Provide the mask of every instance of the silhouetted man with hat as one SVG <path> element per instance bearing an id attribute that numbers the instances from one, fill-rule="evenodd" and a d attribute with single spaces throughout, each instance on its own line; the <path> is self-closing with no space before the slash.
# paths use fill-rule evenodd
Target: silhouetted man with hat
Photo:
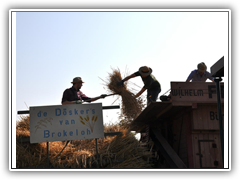
<path id="1" fill-rule="evenodd" d="M 97 100 L 101 98 L 105 98 L 107 96 L 104 94 L 98 97 L 92 98 L 89 97 L 84 94 L 80 90 L 84 82 L 82 81 L 81 77 L 75 77 L 71 83 L 74 85 L 72 87 L 65 90 L 62 97 L 62 105 L 69 104 L 81 104 L 83 101 L 88 102 L 92 102 Z"/>
<path id="2" fill-rule="evenodd" d="M 146 66 L 141 66 L 138 71 L 124 78 L 122 81 L 118 82 L 118 86 L 123 85 L 124 82 L 130 80 L 128 79 L 134 78 L 138 76 L 140 76 L 141 77 L 144 84 L 143 88 L 135 95 L 135 97 L 139 97 L 143 92 L 147 90 L 147 104 L 149 104 L 151 102 L 155 102 L 158 96 L 161 91 L 161 86 L 157 79 L 152 75 L 152 70 L 151 68 Z"/>

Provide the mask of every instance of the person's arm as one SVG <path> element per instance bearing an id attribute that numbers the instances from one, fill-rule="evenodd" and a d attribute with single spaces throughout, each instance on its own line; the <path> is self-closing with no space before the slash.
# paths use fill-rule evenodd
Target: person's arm
<path id="1" fill-rule="evenodd" d="M 214 79 L 212 78 L 207 78 L 211 81 L 214 82 Z"/>
<path id="2" fill-rule="evenodd" d="M 186 81 L 186 82 L 190 82 L 190 81 L 192 78 L 194 71 L 192 71 L 189 75 Z"/>
<path id="3" fill-rule="evenodd" d="M 214 79 L 208 71 L 207 73 L 208 79 L 212 81 L 213 83 L 214 81 Z"/>
<path id="4" fill-rule="evenodd" d="M 104 98 L 108 95 L 103 94 L 102 95 L 94 98 L 88 98 L 85 100 L 83 101 L 86 102 L 92 102 L 97 100 L 101 98 Z M 82 104 L 82 101 L 80 100 L 76 100 L 78 101 L 66 101 L 62 102 L 62 105 L 71 104 Z"/>
<path id="5" fill-rule="evenodd" d="M 136 77 L 136 75 L 134 74 L 132 74 L 128 76 L 123 79 L 122 81 L 127 81 L 132 78 Z"/>
<path id="6" fill-rule="evenodd" d="M 93 102 L 99 99 L 104 98 L 108 95 L 105 94 L 101 94 L 103 95 L 97 97 L 88 99 L 83 102 Z"/>
<path id="7" fill-rule="evenodd" d="M 103 98 L 99 96 L 99 97 L 92 98 L 84 101 L 85 102 L 93 102 L 101 98 Z"/>
<path id="8" fill-rule="evenodd" d="M 117 83 L 118 87 L 119 86 L 123 85 L 125 81 L 127 81 L 132 78 L 136 77 L 135 73 L 133 74 L 132 74 L 124 78 L 124 79 Z"/>
<path id="9" fill-rule="evenodd" d="M 139 97 L 139 96 L 147 89 L 143 88 L 135 95 L 135 98 Z"/>

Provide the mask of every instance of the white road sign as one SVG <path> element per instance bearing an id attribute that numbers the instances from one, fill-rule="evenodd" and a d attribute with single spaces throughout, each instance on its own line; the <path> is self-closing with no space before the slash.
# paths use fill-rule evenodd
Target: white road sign
<path id="1" fill-rule="evenodd" d="M 103 138 L 104 136 L 103 124 L 102 107 L 102 103 L 93 103 L 91 104 L 81 104 L 49 106 L 35 107 L 30 107 L 30 143 L 48 142 L 57 141 L 73 140 L 86 139 Z"/>

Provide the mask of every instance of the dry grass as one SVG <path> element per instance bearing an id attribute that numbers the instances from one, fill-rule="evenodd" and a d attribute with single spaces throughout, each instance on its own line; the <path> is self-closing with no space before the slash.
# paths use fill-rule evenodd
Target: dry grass
<path id="1" fill-rule="evenodd" d="M 110 124 L 104 127 L 104 132 L 122 132 L 123 135 L 114 136 L 98 139 L 98 144 L 99 158 L 96 157 L 96 148 L 95 139 L 75 140 L 68 144 L 61 154 L 56 160 L 56 158 L 65 146 L 67 143 L 62 141 L 52 142 L 49 143 L 49 158 L 52 168 L 148 168 L 152 166 L 146 160 L 152 156 L 147 150 L 142 147 L 139 147 L 138 141 L 132 133 L 128 133 L 127 130 L 118 125 Z M 27 142 L 22 143 L 18 142 L 19 139 L 25 137 L 30 137 L 30 122 L 29 117 L 24 117 L 17 123 L 16 132 L 17 137 L 16 152 L 16 168 L 27 168 L 25 167 L 39 168 L 46 167 L 47 159 L 47 154 L 46 143 L 39 143 L 31 144 Z M 120 159 L 125 161 L 121 162 L 116 162 Z"/>
<path id="2" fill-rule="evenodd" d="M 104 132 L 122 132 L 122 135 L 109 136 L 98 140 L 98 149 L 99 157 L 96 156 L 96 148 L 95 139 L 77 140 L 72 141 L 66 147 L 66 141 L 49 142 L 49 158 L 51 167 L 56 168 L 150 168 L 151 166 L 147 160 L 153 156 L 144 148 L 139 146 L 139 142 L 132 133 L 129 133 L 128 126 L 141 112 L 144 107 L 142 98 L 135 98 L 133 93 L 127 87 L 127 82 L 122 86 L 117 86 L 117 83 L 123 79 L 119 70 L 113 69 L 113 73 L 109 73 L 109 76 L 105 82 L 105 85 L 110 93 L 119 93 L 122 100 L 121 113 L 120 117 L 124 123 L 110 124 L 104 126 Z M 22 119 L 17 123 L 16 131 L 17 139 L 17 152 L 16 156 L 17 160 L 16 168 L 33 167 L 38 167 L 45 166 L 47 161 L 47 156 L 46 143 L 42 143 L 30 144 L 29 142 L 23 143 L 18 142 L 18 139 L 23 138 L 30 137 L 30 121 L 29 116 L 20 118 Z M 88 123 L 90 119 L 84 119 L 80 117 L 82 124 Z M 61 155 L 58 158 L 58 154 L 62 151 Z M 94 123 L 96 119 L 92 119 L 92 123 Z M 95 124 L 89 124 L 89 126 L 93 126 Z M 65 150 L 61 150 L 65 147 Z"/>
<path id="3" fill-rule="evenodd" d="M 122 100 L 121 113 L 124 118 L 128 120 L 128 124 L 138 116 L 141 112 L 144 107 L 144 102 L 142 98 L 141 97 L 137 98 L 135 98 L 133 93 L 130 90 L 130 88 L 127 88 L 128 82 L 125 82 L 123 86 L 117 86 L 117 83 L 122 80 L 122 76 L 120 70 L 118 69 L 112 69 L 113 71 L 112 73 L 108 73 L 109 75 L 105 80 L 101 79 L 104 81 L 105 85 L 110 93 L 117 93 L 121 96 Z"/>

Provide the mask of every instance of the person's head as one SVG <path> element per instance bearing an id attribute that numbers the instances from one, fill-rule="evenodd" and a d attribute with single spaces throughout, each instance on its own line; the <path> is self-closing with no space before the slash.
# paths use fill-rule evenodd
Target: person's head
<path id="1" fill-rule="evenodd" d="M 152 69 L 151 68 L 146 66 L 143 66 L 139 68 L 139 72 L 143 78 L 144 77 L 145 77 L 151 74 L 152 73 Z"/>
<path id="2" fill-rule="evenodd" d="M 199 63 L 197 67 L 198 69 L 199 74 L 202 75 L 204 74 L 207 68 L 207 67 L 204 62 L 200 62 L 202 63 Z"/>
<path id="3" fill-rule="evenodd" d="M 71 83 L 72 83 L 74 87 L 78 90 L 82 87 L 82 83 L 84 83 L 81 78 L 82 77 L 75 77 Z"/>

